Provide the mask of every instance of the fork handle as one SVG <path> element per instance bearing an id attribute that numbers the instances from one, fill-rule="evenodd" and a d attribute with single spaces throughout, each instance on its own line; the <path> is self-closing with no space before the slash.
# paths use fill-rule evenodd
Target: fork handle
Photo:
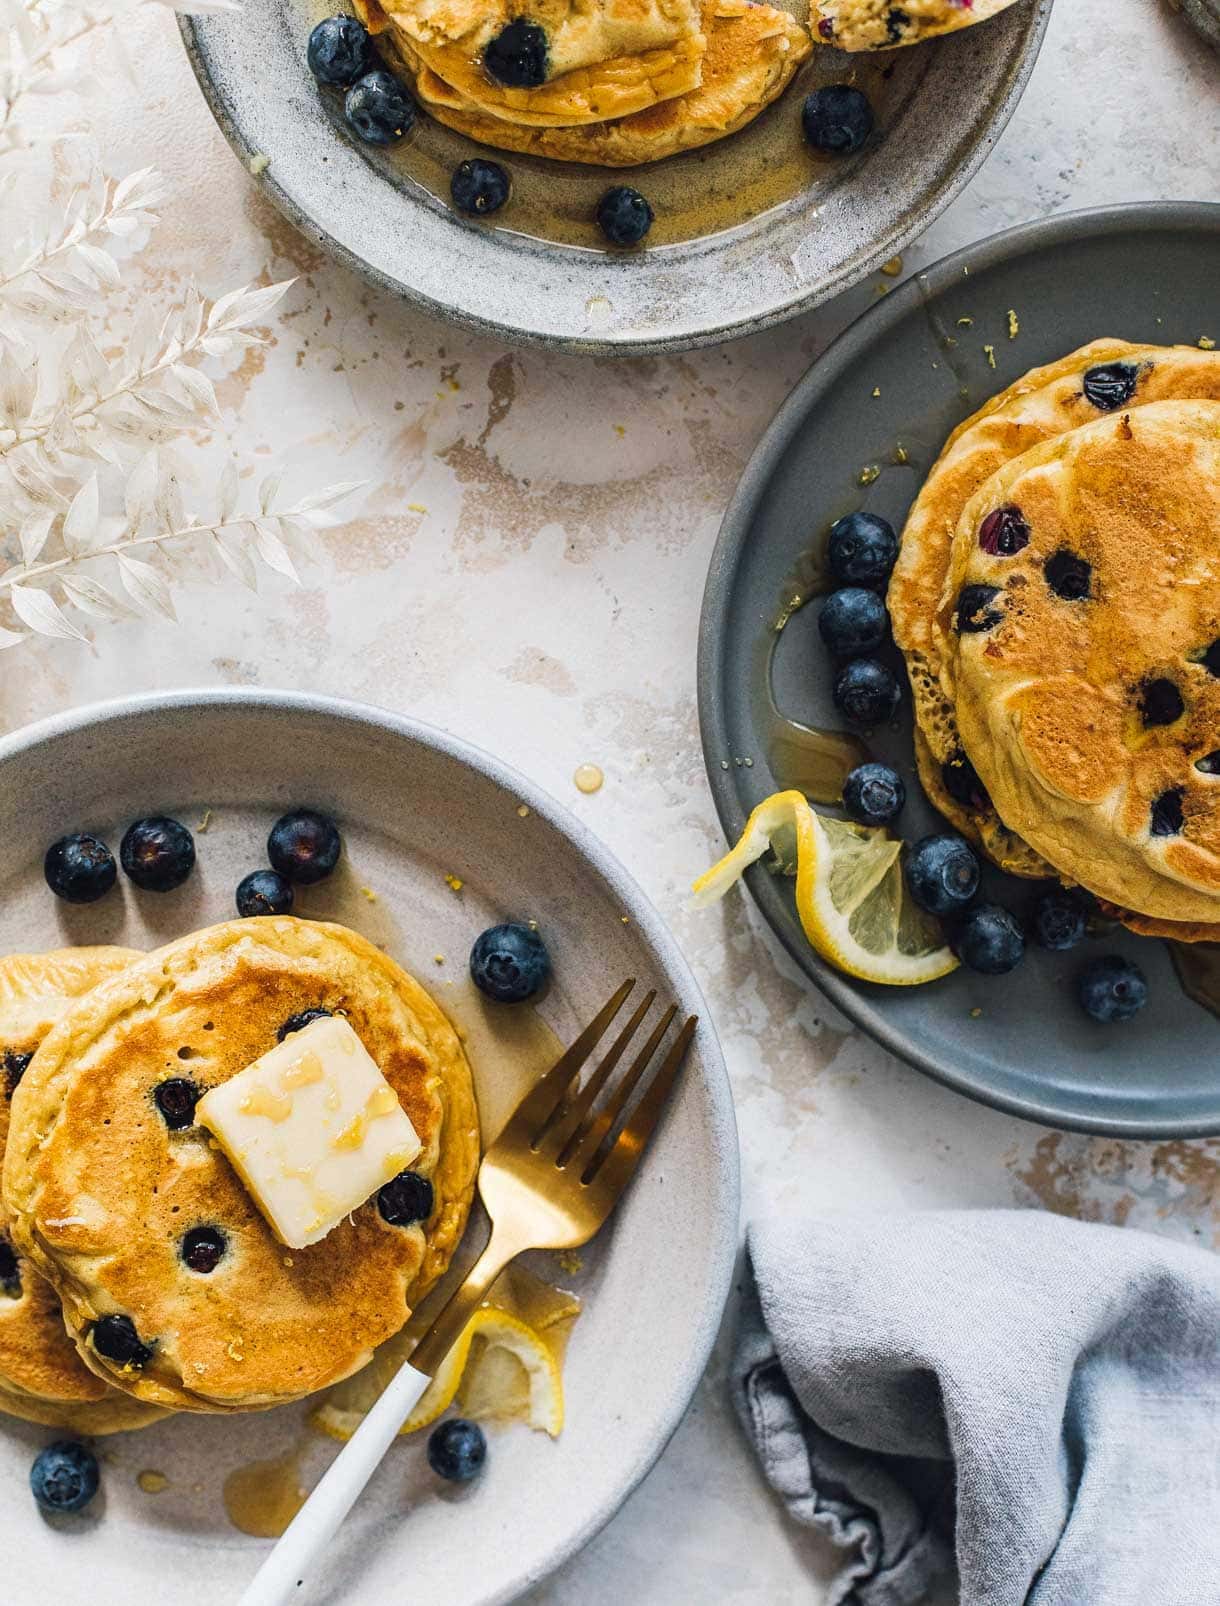
<path id="1" fill-rule="evenodd" d="M 266 1558 L 240 1601 L 240 1606 L 281 1606 L 290 1599 L 302 1600 L 302 1587 L 309 1581 L 317 1559 L 329 1545 L 399 1431 L 406 1417 L 427 1389 L 432 1379 L 407 1362 L 400 1368 Z"/>
<path id="2" fill-rule="evenodd" d="M 288 1600 L 303 1601 L 301 1590 L 308 1582 L 318 1557 L 326 1549 L 383 1458 L 411 1410 L 425 1392 L 435 1372 L 506 1265 L 524 1246 L 493 1228 L 492 1236 L 479 1258 L 344 1447 L 269 1554 L 240 1600 L 239 1606 L 283 1606 Z"/>

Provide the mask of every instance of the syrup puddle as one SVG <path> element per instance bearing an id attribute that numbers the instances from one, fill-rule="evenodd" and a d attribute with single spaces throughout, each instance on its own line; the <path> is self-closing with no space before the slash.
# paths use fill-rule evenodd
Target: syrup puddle
<path id="1" fill-rule="evenodd" d="M 767 761 L 779 789 L 798 788 L 813 802 L 832 805 L 840 801 L 843 782 L 850 770 L 867 759 L 869 750 L 861 740 L 847 731 L 808 726 L 781 713 L 774 694 L 774 659 L 783 632 L 790 620 L 812 600 L 830 590 L 833 582 L 825 565 L 825 537 L 817 545 L 799 556 L 783 584 L 778 610 L 772 625 L 757 645 L 754 683 L 764 700 L 757 723 L 763 734 Z"/>
<path id="2" fill-rule="evenodd" d="M 237 1468 L 226 1477 L 222 1490 L 225 1509 L 231 1523 L 242 1532 L 257 1538 L 279 1538 L 297 1514 L 308 1495 L 301 1478 L 301 1462 L 309 1441 L 303 1440 L 281 1456 L 252 1462 Z"/>
<path id="3" fill-rule="evenodd" d="M 1170 941 L 1167 945 L 1180 985 L 1188 997 L 1220 1019 L 1220 945 L 1205 943 L 1192 944 Z"/>

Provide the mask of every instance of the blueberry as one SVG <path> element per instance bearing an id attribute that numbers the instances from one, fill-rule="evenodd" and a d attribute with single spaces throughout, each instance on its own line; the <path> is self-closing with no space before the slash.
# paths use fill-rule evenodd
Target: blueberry
<path id="1" fill-rule="evenodd" d="M 497 162 L 479 158 L 462 161 L 453 173 L 450 186 L 452 199 L 456 207 L 466 214 L 478 216 L 491 214 L 500 209 L 510 197 L 510 180 L 507 171 Z"/>
<path id="2" fill-rule="evenodd" d="M 1152 836 L 1161 837 L 1175 836 L 1181 833 L 1184 823 L 1183 798 L 1185 789 L 1178 787 L 1166 790 L 1157 796 L 1151 805 L 1149 829 Z"/>
<path id="3" fill-rule="evenodd" d="M 628 247 L 639 244 L 649 232 L 654 219 L 652 208 L 642 194 L 629 186 L 615 186 L 605 192 L 597 204 L 596 220 L 604 236 L 614 245 Z"/>
<path id="4" fill-rule="evenodd" d="M 359 138 L 368 143 L 385 146 L 395 142 L 410 130 L 416 118 L 416 104 L 401 84 L 390 73 L 376 68 L 358 79 L 347 92 L 344 106 L 345 118 Z"/>
<path id="5" fill-rule="evenodd" d="M 29 1476 L 31 1490 L 38 1505 L 50 1512 L 77 1512 L 87 1506 L 97 1493 L 99 1486 L 99 1471 L 96 1457 L 85 1445 L 71 1441 L 60 1441 L 45 1447 L 34 1460 Z"/>
<path id="6" fill-rule="evenodd" d="M 60 838 L 47 851 L 44 862 L 44 876 L 53 894 L 70 903 L 81 904 L 94 902 L 111 890 L 117 878 L 117 870 L 114 858 L 107 846 L 98 838 L 86 833 L 77 833 Z"/>
<path id="7" fill-rule="evenodd" d="M 886 764 L 871 762 L 856 767 L 846 777 L 842 790 L 843 808 L 854 821 L 869 826 L 882 826 L 893 820 L 904 806 L 906 795 L 905 785 L 897 772 Z"/>
<path id="8" fill-rule="evenodd" d="M 1145 681 L 1139 691 L 1139 709 L 1144 725 L 1148 727 L 1166 726 L 1175 722 L 1184 713 L 1185 703 L 1178 688 L 1172 680 L 1162 677 Z"/>
<path id="9" fill-rule="evenodd" d="M 276 870 L 257 870 L 244 877 L 237 887 L 235 897 L 237 912 L 242 917 L 251 917 L 290 914 L 294 900 L 293 888 L 287 879 Z"/>
<path id="10" fill-rule="evenodd" d="M 911 848 L 906 859 L 905 872 L 911 896 L 920 907 L 935 915 L 944 916 L 960 912 L 969 904 L 978 890 L 980 873 L 977 857 L 967 843 L 955 834 L 941 834 L 923 838 Z"/>
<path id="11" fill-rule="evenodd" d="M 515 88 L 535 88 L 545 82 L 548 72 L 548 43 L 546 34 L 541 26 L 524 18 L 516 18 L 488 43 L 483 52 L 483 67 L 490 77 L 503 86 Z"/>
<path id="12" fill-rule="evenodd" d="M 1029 525 L 1018 507 L 1010 504 L 994 510 L 983 520 L 978 532 L 978 544 L 983 551 L 991 555 L 1013 556 L 1028 545 L 1031 533 Z"/>
<path id="13" fill-rule="evenodd" d="M 180 1248 L 181 1257 L 186 1265 L 196 1273 L 211 1274 L 224 1256 L 227 1246 L 227 1237 L 220 1229 L 213 1226 L 203 1226 L 191 1229 L 184 1235 Z"/>
<path id="14" fill-rule="evenodd" d="M 341 839 L 337 827 L 329 818 L 313 810 L 299 809 L 284 815 L 277 821 L 268 838 L 268 856 L 274 869 L 294 883 L 309 885 L 322 880 L 333 872 L 341 853 Z"/>
<path id="15" fill-rule="evenodd" d="M 1220 775 L 1220 750 L 1216 750 L 1202 757 L 1195 762 L 1194 768 L 1201 773 L 1209 775 Z"/>
<path id="16" fill-rule="evenodd" d="M 547 980 L 551 969 L 548 951 L 537 931 L 523 924 L 506 923 L 485 930 L 476 940 L 471 951 L 469 966 L 472 979 L 481 992 L 498 1003 L 515 1003 L 525 1001 L 537 993 Z"/>
<path id="17" fill-rule="evenodd" d="M 1089 598 L 1091 589 L 1091 566 L 1087 561 L 1066 549 L 1057 552 L 1047 559 L 1044 565 L 1044 573 L 1048 584 L 1055 593 L 1066 600 L 1077 601 Z"/>
<path id="18" fill-rule="evenodd" d="M 839 673 L 834 682 L 832 693 L 835 706 L 851 723 L 864 728 L 873 728 L 887 722 L 896 712 L 901 696 L 897 681 L 889 668 L 874 659 L 862 658 L 848 663 Z"/>
<path id="19" fill-rule="evenodd" d="M 1129 402 L 1134 394 L 1137 384 L 1139 370 L 1134 364 L 1119 361 L 1092 367 L 1083 376 L 1083 394 L 1094 406 L 1103 411 L 1113 411 Z"/>
<path id="20" fill-rule="evenodd" d="M 382 1186 L 377 1195 L 378 1210 L 384 1220 L 391 1226 L 406 1226 L 429 1219 L 434 1207 L 434 1190 L 431 1181 L 420 1173 L 408 1170 L 400 1173 Z"/>
<path id="21" fill-rule="evenodd" d="M 898 539 L 891 525 L 884 519 L 866 512 L 855 512 L 837 520 L 830 529 L 827 545 L 827 563 L 834 578 L 843 585 L 868 587 L 883 590 L 897 558 Z"/>
<path id="22" fill-rule="evenodd" d="M 1095 1021 L 1105 1024 L 1129 1020 L 1143 1008 L 1147 1001 L 1148 992 L 1146 978 L 1138 966 L 1118 955 L 1109 955 L 1092 960 L 1081 972 L 1078 981 L 1078 996 L 1083 1009 Z"/>
<path id="23" fill-rule="evenodd" d="M 202 1094 L 202 1089 L 188 1078 L 174 1077 L 161 1082 L 156 1087 L 153 1097 L 159 1111 L 171 1131 L 185 1130 L 193 1124 L 195 1107 Z"/>
<path id="24" fill-rule="evenodd" d="M 1040 946 L 1050 951 L 1065 951 L 1074 947 L 1084 938 L 1086 931 L 1086 913 L 1079 900 L 1066 890 L 1058 887 L 1045 891 L 1036 905 L 1033 918 L 1033 935 Z"/>
<path id="25" fill-rule="evenodd" d="M 112 1362 L 122 1367 L 143 1368 L 152 1357 L 152 1348 L 140 1339 L 134 1324 L 127 1315 L 113 1314 L 102 1317 L 92 1325 L 91 1334 L 95 1351 Z"/>
<path id="26" fill-rule="evenodd" d="M 1000 588 L 983 584 L 971 584 L 964 587 L 959 594 L 955 614 L 956 628 L 961 635 L 985 632 L 993 628 L 1001 622 L 1002 614 L 991 605 L 1000 594 Z"/>
<path id="27" fill-rule="evenodd" d="M 850 154 L 862 148 L 874 129 L 874 114 L 867 96 L 860 90 L 848 85 L 836 84 L 822 87 L 806 97 L 802 109 L 802 124 L 805 138 L 814 149 L 831 154 Z"/>
<path id="28" fill-rule="evenodd" d="M 126 874 L 141 890 L 163 892 L 173 890 L 186 880 L 195 864 L 196 850 L 191 832 L 176 820 L 161 815 L 138 820 L 127 829 L 120 846 L 120 862 Z"/>
<path id="29" fill-rule="evenodd" d="M 374 58 L 367 30 L 356 18 L 348 15 L 336 15 L 323 20 L 311 32 L 307 47 L 307 63 L 315 78 L 327 85 L 347 86 L 371 68 Z"/>
<path id="30" fill-rule="evenodd" d="M 6 1049 L 0 1059 L 0 1069 L 4 1074 L 4 1090 L 10 1098 L 19 1084 L 33 1057 L 33 1052 L 18 1052 Z"/>
<path id="31" fill-rule="evenodd" d="M 461 1418 L 454 1418 L 441 1423 L 431 1433 L 427 1446 L 427 1457 L 432 1470 L 440 1477 L 449 1481 L 461 1483 L 470 1481 L 478 1475 L 486 1460 L 487 1448 L 485 1436 L 478 1424 Z"/>
<path id="32" fill-rule="evenodd" d="M 1006 974 L 1015 968 L 1024 956 L 1025 939 L 1018 921 L 1009 911 L 995 904 L 983 903 L 970 908 L 961 919 L 954 934 L 953 947 L 961 962 L 978 973 L 988 975 Z"/>
<path id="33" fill-rule="evenodd" d="M 293 1015 L 286 1019 L 277 1030 L 277 1041 L 282 1042 L 289 1035 L 302 1029 L 316 1020 L 331 1017 L 334 1012 L 323 1007 L 314 1007 Z"/>
<path id="34" fill-rule="evenodd" d="M 1220 678 L 1220 637 L 1211 643 L 1194 661 L 1199 662 L 1214 677 Z"/>
<path id="35" fill-rule="evenodd" d="M 887 639 L 889 622 L 884 603 L 875 591 L 857 587 L 849 587 L 833 591 L 823 604 L 818 615 L 818 627 L 823 640 L 832 653 L 841 658 L 861 657 L 874 653 Z"/>
<path id="36" fill-rule="evenodd" d="M 14 1300 L 20 1298 L 22 1292 L 20 1265 L 18 1258 L 11 1244 L 5 1236 L 0 1235 L 0 1291 L 7 1297 Z"/>
<path id="37" fill-rule="evenodd" d="M 975 768 L 962 750 L 953 750 L 941 767 L 941 779 L 946 791 L 952 799 L 971 809 L 982 810 L 990 807 L 990 797 Z"/>

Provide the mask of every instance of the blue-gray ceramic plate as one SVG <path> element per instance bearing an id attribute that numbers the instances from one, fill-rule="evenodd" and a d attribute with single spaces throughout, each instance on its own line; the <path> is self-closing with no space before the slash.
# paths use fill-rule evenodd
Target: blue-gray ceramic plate
<path id="1" fill-rule="evenodd" d="M 816 362 L 785 403 L 748 464 L 723 524 L 705 591 L 699 655 L 700 716 L 708 774 L 726 836 L 736 839 L 750 807 L 786 780 L 773 766 L 766 648 L 795 567 L 836 517 L 857 506 L 878 512 L 898 527 L 948 432 L 988 397 L 1029 370 L 1103 335 L 1162 345 L 1220 338 L 1220 205 L 1166 202 L 1061 216 L 1020 227 L 959 252 L 916 276 L 863 316 Z M 960 1091 L 1022 1116 L 1058 1126 L 1131 1137 L 1195 1136 L 1220 1132 L 1220 1020 L 1182 992 L 1167 945 L 1117 930 L 1070 954 L 1048 954 L 1031 947 L 1023 964 L 1006 978 L 986 979 L 963 970 L 922 989 L 887 989 L 851 981 L 820 962 L 802 935 L 789 883 L 759 865 L 747 874 L 749 888 L 770 925 L 803 969 L 848 1015 L 890 1050 Z M 841 725 L 830 704 L 828 663 L 818 641 L 814 606 L 797 613 L 778 638 L 770 675 L 775 708 L 805 725 Z M 1131 1024 L 1102 1028 L 1084 1016 L 1075 999 L 1075 977 L 1085 953 L 1128 953 L 1149 976 L 1151 1003 Z M 937 825 L 914 779 L 909 720 L 874 746 L 906 772 L 913 798 L 902 819 L 904 834 L 912 838 Z M 1029 903 L 1031 886 L 997 876 L 996 896 L 1016 907 Z M 874 464 L 881 474 L 864 488 L 860 474 Z M 1009 337 L 1009 309 L 1016 313 L 1020 333 Z"/>

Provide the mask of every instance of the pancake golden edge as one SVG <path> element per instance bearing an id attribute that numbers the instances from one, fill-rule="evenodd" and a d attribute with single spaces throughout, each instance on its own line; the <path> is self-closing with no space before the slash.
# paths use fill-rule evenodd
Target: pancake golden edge
<path id="1" fill-rule="evenodd" d="M 1127 406 L 1180 397 L 1220 398 L 1220 354 L 1191 347 L 1147 347 L 1111 337 L 1093 342 L 1052 363 L 1035 368 L 989 400 L 951 433 L 909 513 L 887 597 L 896 641 L 905 655 L 915 712 L 915 755 L 923 789 L 941 814 L 1007 872 L 1036 880 L 1052 876 L 1055 870 L 1000 818 L 993 807 L 972 807 L 949 794 L 941 770 L 962 749 L 953 707 L 941 684 L 939 644 L 934 632 L 954 528 L 963 506 L 991 474 L 1032 445 L 1103 415 L 1084 398 L 1080 380 L 1087 368 L 1118 360 L 1129 361 L 1140 370 L 1135 393 Z M 1111 912 L 1139 933 L 1192 941 L 1220 939 L 1220 926 L 1155 921 L 1119 908 Z"/>
<path id="2" fill-rule="evenodd" d="M 478 1162 L 478 1119 L 469 1064 L 450 1022 L 424 989 L 368 941 L 342 926 L 276 917 L 228 922 L 173 942 L 95 989 L 51 1030 L 18 1089 L 3 1178 L 17 1245 L 57 1287 L 82 1358 L 98 1375 L 142 1401 L 199 1412 L 250 1411 L 296 1399 L 350 1375 L 399 1327 L 447 1267 L 467 1220 Z M 359 1208 L 316 1246 L 288 1252 L 278 1243 L 231 1168 L 198 1126 L 169 1138 L 151 1099 L 157 1080 L 188 1071 L 201 1087 L 228 1079 L 274 1042 L 277 1028 L 290 1014 L 321 1005 L 349 1014 L 415 1124 L 426 1150 L 414 1167 L 432 1176 L 435 1211 L 425 1225 L 387 1227 L 371 1203 Z M 222 1227 L 236 1256 L 227 1285 L 183 1272 L 177 1249 L 182 1228 L 202 1221 Z M 141 1369 L 109 1362 L 92 1348 L 91 1324 L 110 1312 L 130 1315 L 153 1353 Z M 113 1170 L 118 1198 L 96 1199 Z M 141 1175 L 137 1187 L 124 1184 L 125 1170 Z"/>
<path id="3" fill-rule="evenodd" d="M 564 129 L 520 127 L 483 114 L 471 107 L 455 105 L 449 88 L 398 44 L 420 100 L 437 120 L 478 142 L 524 154 L 609 167 L 638 166 L 718 141 L 744 127 L 781 94 L 813 48 L 807 33 L 786 11 L 746 0 L 708 0 L 702 18 L 708 46 L 702 61 L 702 83 L 696 89 L 619 120 Z"/>
<path id="4" fill-rule="evenodd" d="M 894 50 L 958 31 L 988 20 L 1006 10 L 1016 0 L 974 0 L 961 5 L 952 0 L 903 0 L 899 8 L 890 0 L 815 0 L 815 24 L 825 22 L 829 27 L 818 35 L 827 43 L 847 52 Z M 896 10 L 902 14 L 897 38 L 892 22 Z"/>
<path id="5" fill-rule="evenodd" d="M 1220 743 L 1220 681 L 1200 659 L 1220 634 L 1220 401 L 1164 401 L 1117 413 L 1034 447 L 990 478 L 961 514 L 937 626 L 944 640 L 944 688 L 954 703 L 966 752 L 1001 812 L 1062 875 L 1110 903 L 1183 928 L 1214 923 L 1220 907 L 1220 778 L 1195 768 Z M 976 530 L 990 511 L 1009 504 L 1019 507 L 1031 530 L 1028 544 L 1015 555 L 989 555 L 978 546 Z M 995 626 L 961 635 L 951 629 L 957 596 L 965 584 L 997 586 Z M 1056 595 L 1042 572 L 1046 562 L 1067 550 L 1091 564 L 1090 598 L 1070 601 Z M 1178 689 L 1183 708 L 1176 718 L 1156 725 L 1139 714 L 1143 687 L 1164 677 Z M 1172 793 L 1182 806 L 1177 830 L 1152 834 L 1153 811 Z"/>
<path id="6" fill-rule="evenodd" d="M 84 1364 L 66 1330 L 59 1298 L 51 1286 L 23 1256 L 17 1262 L 22 1287 L 16 1300 L 0 1295 L 0 1411 L 52 1428 L 92 1436 L 140 1428 L 166 1414 L 107 1385 Z M 80 995 L 142 956 L 134 950 L 103 946 L 61 949 L 42 954 L 19 954 L 0 959 L 0 1154 L 2 1158 L 9 1126 L 9 1103 L 18 1078 L 12 1072 L 12 1058 L 34 1052 L 57 1019 Z M 0 1238 L 9 1219 L 0 1201 Z"/>
<path id="7" fill-rule="evenodd" d="M 529 88 L 506 87 L 491 77 L 481 64 L 484 47 L 517 15 L 505 4 L 488 6 L 479 0 L 360 0 L 359 9 L 370 32 L 386 34 L 403 56 L 434 73 L 455 105 L 519 126 L 570 127 L 629 115 L 698 86 L 705 41 L 700 31 L 698 0 L 600 0 L 594 5 L 572 6 L 568 0 L 533 0 L 529 16 L 547 35 L 549 74 L 542 84 Z"/>
<path id="8" fill-rule="evenodd" d="M 745 0 L 709 0 L 702 9 L 698 69 L 691 85 L 682 91 L 675 80 L 635 113 L 558 126 L 487 105 L 486 96 L 465 94 L 436 69 L 403 28 L 393 26 L 373 0 L 357 0 L 371 31 L 380 32 L 412 80 L 419 100 L 436 120 L 478 142 L 519 153 L 609 167 L 636 166 L 708 144 L 740 130 L 781 94 L 813 47 L 807 31 L 788 12 Z"/>

